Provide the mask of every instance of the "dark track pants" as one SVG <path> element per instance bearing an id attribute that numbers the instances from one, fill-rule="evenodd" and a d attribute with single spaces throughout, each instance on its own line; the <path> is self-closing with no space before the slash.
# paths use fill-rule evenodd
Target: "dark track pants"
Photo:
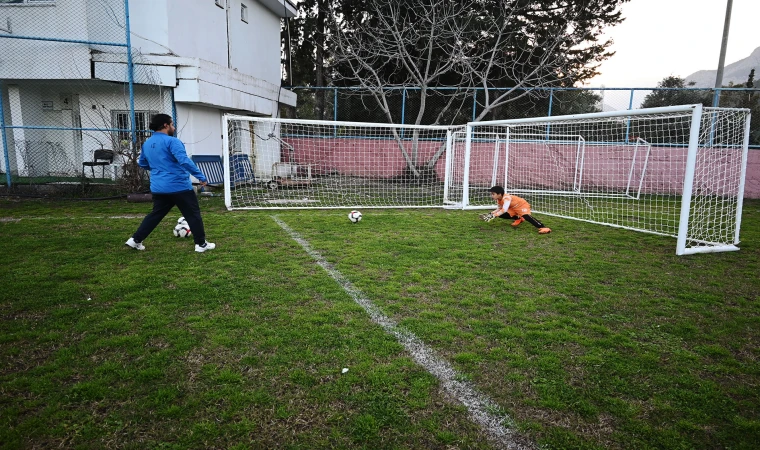
<path id="1" fill-rule="evenodd" d="M 193 190 L 188 190 L 175 193 L 167 194 L 162 194 L 152 193 L 153 203 L 153 210 L 145 217 L 137 231 L 132 236 L 135 241 L 140 242 L 147 238 L 174 206 L 177 206 L 181 213 L 187 221 L 192 233 L 195 243 L 202 246 L 205 242 L 205 232 L 197 197 Z"/>
<path id="2" fill-rule="evenodd" d="M 535 227 L 541 229 L 539 228 L 544 228 L 544 225 L 539 221 L 533 217 L 529 214 L 525 214 L 521 216 L 507 216 L 506 214 L 502 214 L 504 215 L 498 216 L 503 219 L 508 219 L 515 220 L 521 217 L 531 224 Z"/>

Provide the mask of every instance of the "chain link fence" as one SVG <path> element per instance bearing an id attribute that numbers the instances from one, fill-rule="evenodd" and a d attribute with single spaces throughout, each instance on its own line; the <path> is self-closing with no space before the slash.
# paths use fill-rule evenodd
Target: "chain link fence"
<path id="1" fill-rule="evenodd" d="M 0 0 L 0 53 L 3 57 L 0 66 L 0 182 L 4 191 L 16 194 L 102 197 L 147 190 L 147 174 L 135 165 L 141 144 L 150 134 L 148 127 L 151 117 L 158 113 L 172 114 L 174 77 L 163 73 L 161 67 L 145 63 L 138 49 L 132 47 L 128 11 L 128 0 Z"/>
<path id="2" fill-rule="evenodd" d="M 750 142 L 751 148 L 760 149 L 760 89 L 742 88 L 726 88 L 717 90 L 713 89 L 682 88 L 586 88 L 482 89 L 463 90 L 452 88 L 432 88 L 427 91 L 423 102 L 420 88 L 387 88 L 381 93 L 358 88 L 316 87 L 295 87 L 290 89 L 298 95 L 298 107 L 282 107 L 281 116 L 300 119 L 430 125 L 434 124 L 447 125 L 464 124 L 471 121 L 496 120 L 565 115 L 700 103 L 706 106 L 716 105 L 721 107 L 748 108 L 753 112 L 751 125 Z M 488 104 L 494 104 L 498 100 L 509 100 L 498 107 L 486 109 Z"/>

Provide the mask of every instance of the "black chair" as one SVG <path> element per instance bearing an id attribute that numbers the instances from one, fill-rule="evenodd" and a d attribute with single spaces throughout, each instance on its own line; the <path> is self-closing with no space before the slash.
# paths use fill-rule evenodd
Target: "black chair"
<path id="1" fill-rule="evenodd" d="M 95 178 L 94 171 L 94 166 L 102 166 L 102 177 L 105 178 L 105 166 L 111 165 L 114 159 L 115 153 L 113 150 L 99 149 L 94 151 L 93 157 L 93 161 L 89 162 L 83 162 L 83 175 L 84 173 L 85 167 L 90 167 L 92 172 L 92 177 Z"/>

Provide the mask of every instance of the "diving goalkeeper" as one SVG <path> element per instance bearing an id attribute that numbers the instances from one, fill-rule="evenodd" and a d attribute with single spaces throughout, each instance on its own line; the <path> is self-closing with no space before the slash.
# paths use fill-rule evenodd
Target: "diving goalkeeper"
<path id="1" fill-rule="evenodd" d="M 514 227 L 519 226 L 523 221 L 527 221 L 538 229 L 539 234 L 546 234 L 551 232 L 551 229 L 546 227 L 539 221 L 531 216 L 530 206 L 527 201 L 517 196 L 505 194 L 504 188 L 500 186 L 495 186 L 489 189 L 492 198 L 497 202 L 497 209 L 487 214 L 479 215 L 482 220 L 489 222 L 496 217 L 504 219 L 513 219 L 514 221 L 511 225 Z"/>

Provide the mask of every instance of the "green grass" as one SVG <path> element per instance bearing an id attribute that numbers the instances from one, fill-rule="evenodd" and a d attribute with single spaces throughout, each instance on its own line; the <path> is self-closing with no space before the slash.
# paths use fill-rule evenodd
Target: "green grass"
<path id="1" fill-rule="evenodd" d="M 545 448 L 755 448 L 760 439 L 760 280 L 760 201 L 745 202 L 741 252 L 674 257 L 675 239 L 540 216 L 555 232 L 541 237 L 527 223 L 514 230 L 504 221 L 478 222 L 474 212 L 434 210 L 365 210 L 362 223 L 351 226 L 343 211 L 269 212 L 226 212 L 216 198 L 201 199 L 210 240 L 218 244 L 216 251 L 195 255 L 190 241 L 171 237 L 172 220 L 166 219 L 146 243 L 147 251 L 137 252 L 122 246 L 150 205 L 107 202 L 0 201 L 5 261 L 0 270 L 0 447 L 246 448 L 490 448 L 481 431 L 469 421 L 465 409 L 441 392 L 435 379 L 418 366 L 269 217 L 276 213 L 391 317 L 432 346 L 514 419 L 520 431 Z"/>

